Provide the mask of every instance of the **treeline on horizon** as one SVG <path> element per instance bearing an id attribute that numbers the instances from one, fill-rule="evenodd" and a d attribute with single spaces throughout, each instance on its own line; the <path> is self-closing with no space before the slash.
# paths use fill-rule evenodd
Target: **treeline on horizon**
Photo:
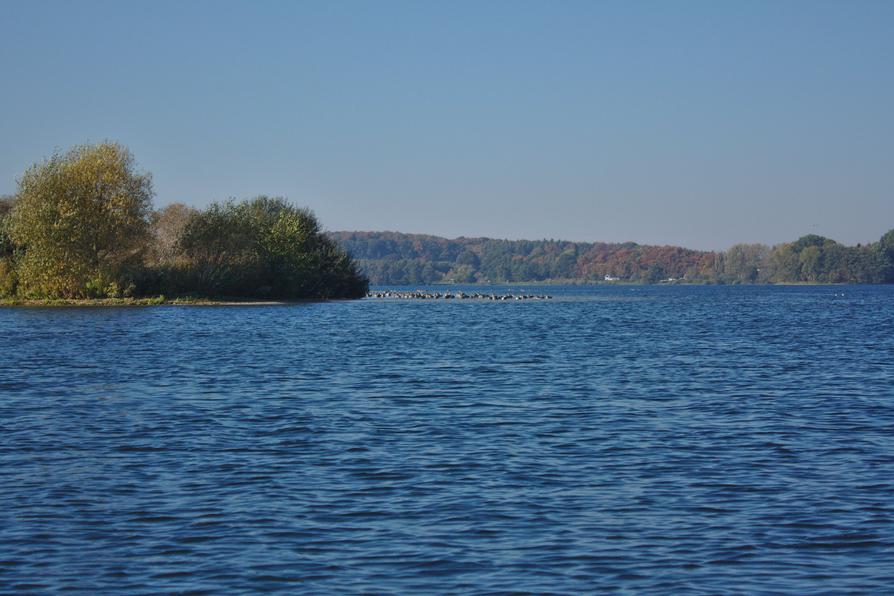
<path id="1" fill-rule="evenodd" d="M 245 201 L 216 202 L 201 211 L 178 203 L 155 211 L 151 175 L 136 171 L 132 154 L 123 145 L 110 143 L 78 146 L 65 153 L 57 153 L 28 169 L 20 178 L 16 195 L 0 198 L 0 298 L 25 300 L 157 297 L 300 299 L 354 298 L 366 295 L 368 282 L 345 251 L 323 233 L 316 217 L 309 210 L 295 207 L 283 199 L 261 196 Z"/>
<path id="2" fill-rule="evenodd" d="M 894 229 L 874 243 L 849 247 L 817 235 L 806 235 L 795 241 L 770 247 L 762 244 L 738 244 L 723 252 L 700 251 L 671 246 L 651 246 L 632 243 L 589 243 L 546 240 L 537 241 L 478 238 L 447 239 L 434 236 L 385 232 L 334 232 L 329 235 L 352 255 L 372 284 L 391 285 L 442 283 L 567 282 L 586 283 L 610 281 L 640 283 L 769 284 L 776 283 L 832 283 L 867 284 L 894 283 Z"/>

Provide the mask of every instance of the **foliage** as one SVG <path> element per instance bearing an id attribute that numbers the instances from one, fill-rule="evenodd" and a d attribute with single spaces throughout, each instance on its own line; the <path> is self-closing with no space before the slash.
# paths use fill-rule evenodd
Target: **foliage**
<path id="1" fill-rule="evenodd" d="M 54 298 L 113 297 L 132 291 L 134 274 L 142 264 L 151 207 L 152 189 L 150 175 L 135 171 L 133 158 L 127 149 L 118 144 L 105 143 L 94 146 L 78 146 L 64 154 L 56 154 L 26 171 L 20 181 L 9 229 L 11 240 L 25 251 L 17 263 L 20 291 L 29 296 Z"/>
<path id="2" fill-rule="evenodd" d="M 18 278 L 13 261 L 9 258 L 0 258 L 0 298 L 4 298 L 14 296 L 17 290 Z"/>
<path id="3" fill-rule="evenodd" d="M 15 295 L 17 284 L 17 275 L 15 269 L 16 248 L 9 234 L 9 216 L 14 204 L 14 199 L 10 197 L 0 197 L 0 299 Z"/>
<path id="4" fill-rule="evenodd" d="M 881 237 L 878 247 L 879 258 L 883 265 L 883 271 L 882 275 L 885 283 L 894 283 L 894 228 Z"/>
<path id="5" fill-rule="evenodd" d="M 135 172 L 133 157 L 125 147 L 112 143 L 80 146 L 30 167 L 22 177 L 14 198 L 0 198 L 0 298 L 17 301 L 104 299 L 165 294 L 180 297 L 350 298 L 364 296 L 369 285 L 347 253 L 321 232 L 319 222 L 309 210 L 296 208 L 282 199 L 259 197 L 249 201 L 216 203 L 201 211 L 176 203 L 153 213 L 150 174 Z"/>
<path id="6" fill-rule="evenodd" d="M 14 197 L 0 197 L 0 257 L 12 255 L 14 251 L 14 245 L 9 235 L 9 217 L 14 205 Z"/>
<path id="7" fill-rule="evenodd" d="M 175 291 L 192 290 L 204 295 L 227 296 L 265 296 L 294 299 L 307 298 L 360 297 L 366 293 L 368 285 L 346 253 L 321 232 L 317 219 L 309 210 L 295 208 L 282 199 L 261 196 L 246 202 L 213 203 L 207 210 L 192 214 L 184 226 L 177 245 L 178 255 L 172 278 Z"/>
<path id="8" fill-rule="evenodd" d="M 894 282 L 894 233 L 893 229 L 876 244 L 848 247 L 818 235 L 807 235 L 794 242 L 771 247 L 759 244 L 738 244 L 723 252 L 696 251 L 673 246 L 649 246 L 632 243 L 575 243 L 551 240 L 533 241 L 512 241 L 481 238 L 460 238 L 452 240 L 430 236 L 401 234 L 390 232 L 341 232 L 330 235 L 356 258 L 359 265 L 375 284 L 413 284 L 447 282 L 538 282 L 553 281 L 598 282 L 607 277 L 633 283 L 669 283 L 673 282 L 735 284 L 776 283 L 869 283 Z"/>
<path id="9" fill-rule="evenodd" d="M 148 257 L 151 263 L 156 266 L 175 266 L 178 255 L 178 243 L 188 222 L 199 212 L 195 209 L 181 203 L 174 203 L 152 213 L 150 227 L 152 238 L 151 246 L 152 250 Z"/>

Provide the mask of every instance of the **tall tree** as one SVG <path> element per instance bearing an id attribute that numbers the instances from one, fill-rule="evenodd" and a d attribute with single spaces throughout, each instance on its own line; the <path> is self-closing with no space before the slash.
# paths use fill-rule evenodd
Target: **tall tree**
<path id="1" fill-rule="evenodd" d="M 25 295 L 55 298 L 118 296 L 132 290 L 134 277 L 141 266 L 147 242 L 153 192 L 150 174 L 136 171 L 133 158 L 127 147 L 114 143 L 78 146 L 63 154 L 57 153 L 27 170 L 20 180 L 10 224 L 10 237 L 25 251 L 18 265 L 19 291 Z"/>

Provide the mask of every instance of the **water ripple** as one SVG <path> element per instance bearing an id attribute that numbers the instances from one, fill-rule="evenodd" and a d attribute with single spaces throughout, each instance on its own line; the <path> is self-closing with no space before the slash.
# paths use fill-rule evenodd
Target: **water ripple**
<path id="1" fill-rule="evenodd" d="M 894 287 L 822 288 L 603 287 L 550 289 L 553 301 L 508 303 L 365 301 L 290 306 L 0 309 L 0 592 L 193 593 L 264 591 L 319 593 L 591 592 L 611 589 L 672 593 L 889 591 L 894 574 Z"/>

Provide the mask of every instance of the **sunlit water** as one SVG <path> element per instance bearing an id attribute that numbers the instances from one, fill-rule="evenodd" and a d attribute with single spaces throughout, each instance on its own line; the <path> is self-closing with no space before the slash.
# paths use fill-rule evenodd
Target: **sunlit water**
<path id="1" fill-rule="evenodd" d="M 717 288 L 713 287 L 537 288 L 557 296 L 551 301 L 499 302 L 369 300 L 286 306 L 0 309 L 0 591 L 80 589 L 86 593 L 191 591 L 388 592 L 582 592 L 615 588 L 636 592 L 883 591 L 894 587 L 894 287 Z"/>

